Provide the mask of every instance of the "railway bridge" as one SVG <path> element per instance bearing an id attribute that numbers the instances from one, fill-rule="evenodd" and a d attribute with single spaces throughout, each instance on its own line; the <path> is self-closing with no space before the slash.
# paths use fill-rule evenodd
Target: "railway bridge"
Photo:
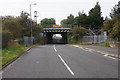
<path id="1" fill-rule="evenodd" d="M 47 44 L 51 44 L 58 43 L 63 44 L 67 44 L 68 39 L 66 38 L 68 38 L 67 35 L 69 31 L 70 33 L 71 28 L 44 28 L 43 31 L 46 41 Z M 54 34 L 55 36 L 56 34 L 61 35 L 61 38 L 54 38 Z"/>

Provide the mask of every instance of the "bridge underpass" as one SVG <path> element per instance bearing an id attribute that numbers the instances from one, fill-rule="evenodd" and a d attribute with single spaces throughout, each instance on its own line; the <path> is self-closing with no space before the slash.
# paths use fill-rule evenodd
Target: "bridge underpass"
<path id="1" fill-rule="evenodd" d="M 44 33 L 46 40 L 45 38 L 46 42 L 45 40 L 46 44 L 67 44 L 68 38 L 67 40 L 67 36 L 68 32 L 72 29 L 70 28 L 44 28 Z M 62 37 L 60 37 L 55 36 L 56 34 L 60 36 Z"/>

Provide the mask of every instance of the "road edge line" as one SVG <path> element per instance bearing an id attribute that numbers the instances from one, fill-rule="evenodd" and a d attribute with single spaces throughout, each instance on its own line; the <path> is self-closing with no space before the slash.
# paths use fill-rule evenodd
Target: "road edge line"
<path id="1" fill-rule="evenodd" d="M 89 50 L 97 53 L 96 53 L 103 54 L 103 55 L 107 55 L 111 57 L 115 57 L 115 58 L 118 58 L 119 57 L 118 55 L 112 53 L 108 53 L 108 52 L 103 52 L 104 51 L 96 50 L 96 49 L 91 49 L 91 48 L 84 48 L 78 45 L 76 46 L 76 45 L 71 45 L 78 48 L 77 48 L 86 49 L 86 50 Z M 77 46 L 78 46 L 78 47 Z"/>

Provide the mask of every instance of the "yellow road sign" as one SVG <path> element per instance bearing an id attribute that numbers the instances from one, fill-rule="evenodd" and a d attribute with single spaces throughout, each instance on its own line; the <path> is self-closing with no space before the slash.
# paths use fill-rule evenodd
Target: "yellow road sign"
<path id="1" fill-rule="evenodd" d="M 59 25 L 53 25 L 53 28 L 59 28 Z"/>

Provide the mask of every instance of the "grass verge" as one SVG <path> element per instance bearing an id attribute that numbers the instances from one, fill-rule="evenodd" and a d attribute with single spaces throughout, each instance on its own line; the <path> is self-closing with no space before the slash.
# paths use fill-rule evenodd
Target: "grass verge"
<path id="1" fill-rule="evenodd" d="M 96 46 L 105 47 L 110 47 L 109 43 L 103 43 L 99 44 L 94 45 Z"/>
<path id="2" fill-rule="evenodd" d="M 35 45 L 44 45 L 46 43 L 44 42 L 37 42 L 39 43 L 35 43 Z"/>
<path id="3" fill-rule="evenodd" d="M 81 43 L 73 41 L 69 41 L 68 44 L 72 44 L 75 45 L 73 44 L 78 45 L 91 45 L 103 47 L 110 47 L 109 43 L 102 43 L 98 44 L 86 43 Z"/>
<path id="4" fill-rule="evenodd" d="M 73 41 L 69 41 L 68 44 L 72 44 L 79 45 L 90 45 L 87 43 L 82 43 Z"/>
<path id="5" fill-rule="evenodd" d="M 25 51 L 25 49 L 24 51 L 25 47 L 21 45 L 13 45 L 15 46 L 10 46 L 4 49 L 2 49 L 2 63 L 0 63 L 0 66 L 4 66 L 6 64 L 10 61 L 17 57 Z"/>

